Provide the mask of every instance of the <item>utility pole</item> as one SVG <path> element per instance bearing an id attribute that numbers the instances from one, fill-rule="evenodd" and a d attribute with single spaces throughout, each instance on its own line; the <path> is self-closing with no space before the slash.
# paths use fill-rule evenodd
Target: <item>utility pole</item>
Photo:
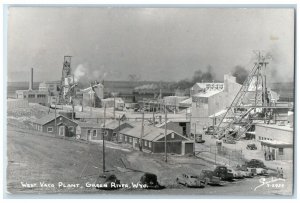
<path id="1" fill-rule="evenodd" d="M 165 140 L 165 162 L 167 162 L 167 110 L 165 107 L 165 135 L 164 138 L 165 136 L 164 142 Z"/>
<path id="2" fill-rule="evenodd" d="M 103 130 L 102 134 L 103 133 L 102 137 L 103 139 L 103 173 L 105 173 L 105 129 L 106 115 L 106 105 L 104 105 L 104 119 Z"/>
<path id="3" fill-rule="evenodd" d="M 56 110 L 57 98 L 55 98 L 55 128 L 54 126 L 55 130 L 55 136 L 57 136 L 57 123 L 56 114 Z"/>
<path id="4" fill-rule="evenodd" d="M 155 116 L 154 107 L 153 110 L 153 126 L 155 126 Z"/>
<path id="5" fill-rule="evenodd" d="M 114 96 L 114 103 L 113 114 L 114 120 L 115 118 L 115 107 L 116 109 L 115 104 L 115 93 L 113 94 Z"/>
<path id="6" fill-rule="evenodd" d="M 120 121 L 121 116 L 119 115 L 118 129 L 117 142 L 118 140 L 118 139 L 120 136 L 120 125 L 121 119 Z"/>
<path id="7" fill-rule="evenodd" d="M 194 137 L 193 152 L 194 156 L 195 155 L 195 151 L 196 137 L 196 128 L 197 122 L 195 122 L 195 126 Z"/>
<path id="8" fill-rule="evenodd" d="M 139 147 L 140 151 L 142 151 L 142 144 L 144 133 L 144 110 L 142 113 L 142 120 L 141 133 Z"/>

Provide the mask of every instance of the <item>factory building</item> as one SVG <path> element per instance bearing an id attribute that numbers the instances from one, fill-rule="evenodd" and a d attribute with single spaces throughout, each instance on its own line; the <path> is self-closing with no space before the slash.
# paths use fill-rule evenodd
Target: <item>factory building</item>
<path id="1" fill-rule="evenodd" d="M 98 107 L 102 107 L 102 102 L 101 102 L 104 96 L 104 86 L 100 83 L 95 82 L 94 84 L 91 84 L 91 86 L 85 89 L 81 90 L 82 96 L 82 104 L 83 106 Z"/>
<path id="2" fill-rule="evenodd" d="M 240 84 L 236 83 L 236 78 L 230 75 L 224 75 L 224 83 L 196 83 L 191 89 L 192 100 L 191 117 L 191 132 L 202 133 L 203 129 L 204 128 L 212 125 L 216 125 L 219 118 L 226 112 L 226 108 L 229 107 L 239 90 L 240 90 L 241 86 Z"/>
<path id="3" fill-rule="evenodd" d="M 102 98 L 101 103 L 104 108 L 105 105 L 108 109 L 109 108 L 115 107 L 117 111 L 118 110 L 123 110 L 125 107 L 125 103 L 122 98 L 117 97 L 115 98 L 109 98 L 103 99 Z"/>
<path id="4" fill-rule="evenodd" d="M 39 91 L 47 91 L 49 92 L 49 96 L 55 96 L 59 95 L 60 87 L 60 81 L 46 81 L 45 83 L 45 81 L 39 84 Z"/>
<path id="5" fill-rule="evenodd" d="M 28 90 L 16 90 L 16 98 L 19 99 L 27 100 L 29 104 L 30 103 L 37 103 L 42 105 L 46 105 L 48 102 L 48 95 L 49 95 L 48 91 L 40 90 L 33 90 L 33 68 L 31 68 L 30 71 L 29 88 Z"/>
<path id="6" fill-rule="evenodd" d="M 185 100 L 189 98 L 185 96 L 167 96 L 163 98 L 163 104 L 170 108 L 171 109 L 175 112 L 178 112 L 180 109 L 180 102 L 184 101 Z"/>

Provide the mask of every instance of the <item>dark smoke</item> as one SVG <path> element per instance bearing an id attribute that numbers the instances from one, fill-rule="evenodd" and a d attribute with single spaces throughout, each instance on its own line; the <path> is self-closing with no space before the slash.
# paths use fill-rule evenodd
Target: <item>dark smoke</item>
<path id="1" fill-rule="evenodd" d="M 243 84 L 247 77 L 249 73 L 248 72 L 244 67 L 240 66 L 235 66 L 232 72 L 232 74 L 235 78 L 236 76 L 236 79 L 237 83 L 242 84 Z"/>
<path id="2" fill-rule="evenodd" d="M 216 80 L 216 78 L 215 74 L 211 65 L 208 65 L 205 72 L 201 72 L 203 71 L 200 69 L 195 71 L 194 74 L 191 79 L 187 79 L 181 80 L 174 84 L 174 88 L 176 89 L 180 89 L 185 90 L 183 89 L 191 88 L 195 83 L 206 82 L 211 82 L 215 80 Z"/>

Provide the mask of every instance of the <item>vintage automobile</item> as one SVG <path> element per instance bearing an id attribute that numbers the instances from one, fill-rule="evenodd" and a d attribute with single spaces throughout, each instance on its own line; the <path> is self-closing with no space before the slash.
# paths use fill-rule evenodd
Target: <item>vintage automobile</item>
<path id="1" fill-rule="evenodd" d="M 96 181 L 96 189 L 107 190 L 112 190 L 119 189 L 118 185 L 120 185 L 120 180 L 118 179 L 117 178 L 114 174 L 110 174 L 103 176 L 99 176 Z M 104 182 L 103 180 L 104 178 Z"/>
<path id="2" fill-rule="evenodd" d="M 236 141 L 232 139 L 228 138 L 223 138 L 223 142 L 229 144 L 236 144 Z"/>
<path id="3" fill-rule="evenodd" d="M 262 176 L 268 175 L 268 173 L 267 169 L 263 168 L 256 168 L 256 174 L 259 175 L 264 175 Z"/>
<path id="4" fill-rule="evenodd" d="M 250 171 L 248 171 L 248 167 L 247 169 L 246 165 L 241 165 L 243 166 L 238 165 L 236 168 L 236 170 L 240 172 L 243 177 L 248 178 L 252 178 L 254 177 L 254 173 Z"/>
<path id="5" fill-rule="evenodd" d="M 155 174 L 149 173 L 145 173 L 140 179 L 140 184 L 142 184 L 147 186 L 146 189 L 164 189 L 165 187 L 159 184 L 157 180 L 157 176 Z"/>
<path id="6" fill-rule="evenodd" d="M 246 149 L 251 150 L 257 150 L 257 148 L 255 144 L 248 144 L 246 148 Z"/>
<path id="7" fill-rule="evenodd" d="M 196 135 L 195 139 L 196 143 L 205 143 L 205 140 L 202 139 L 202 134 L 196 134 Z"/>
<path id="8" fill-rule="evenodd" d="M 231 169 L 233 168 L 228 168 L 228 173 L 232 173 L 234 178 L 237 179 L 243 179 L 244 177 L 241 172 L 242 171 Z"/>
<path id="9" fill-rule="evenodd" d="M 246 162 L 246 167 L 251 168 L 266 168 L 265 163 L 264 165 L 263 161 L 255 159 L 252 159 L 248 162 Z"/>
<path id="10" fill-rule="evenodd" d="M 210 135 L 216 135 L 217 134 L 216 129 L 217 131 L 216 127 L 212 126 L 210 126 L 206 129 L 205 134 Z"/>
<path id="11" fill-rule="evenodd" d="M 209 184 L 210 185 L 221 185 L 221 178 L 214 175 L 214 172 L 210 170 L 202 170 L 199 176 L 199 177 L 203 182 L 204 180 L 205 185 Z"/>
<path id="12" fill-rule="evenodd" d="M 253 178 L 254 176 L 254 174 L 252 172 L 248 171 L 240 171 L 241 175 L 246 178 Z"/>
<path id="13" fill-rule="evenodd" d="M 192 174 L 182 173 L 184 174 L 180 174 L 176 179 L 176 182 L 179 184 L 181 184 L 187 187 L 205 187 L 205 183 L 203 179 L 202 181 L 199 176 Z"/>
<path id="14" fill-rule="evenodd" d="M 228 171 L 226 166 L 217 166 L 214 171 L 214 175 L 218 177 L 220 177 L 221 180 L 228 181 L 232 181 L 234 177 L 233 178 L 233 173 L 231 173 Z"/>

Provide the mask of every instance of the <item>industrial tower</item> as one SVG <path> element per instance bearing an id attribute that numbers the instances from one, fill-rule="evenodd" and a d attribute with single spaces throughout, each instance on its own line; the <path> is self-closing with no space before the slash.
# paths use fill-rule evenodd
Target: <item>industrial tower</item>
<path id="1" fill-rule="evenodd" d="M 267 65 L 269 64 L 268 59 L 271 58 L 266 56 L 259 52 L 257 54 L 257 60 L 254 64 L 254 66 L 231 104 L 226 111 L 217 127 L 216 132 L 219 140 L 225 137 L 228 139 L 239 139 L 244 133 L 248 131 L 255 122 L 259 122 L 270 123 L 276 117 L 277 109 L 286 109 L 290 108 L 286 105 L 283 106 L 276 103 L 276 99 L 272 98 L 271 90 L 267 88 L 267 80 L 266 73 Z"/>
<path id="2" fill-rule="evenodd" d="M 71 56 L 64 56 L 64 60 L 63 65 L 61 83 L 59 97 L 59 103 L 62 104 L 72 104 L 75 96 L 75 86 L 77 86 L 77 85 L 74 80 L 74 76 L 75 75 L 71 74 Z"/>

